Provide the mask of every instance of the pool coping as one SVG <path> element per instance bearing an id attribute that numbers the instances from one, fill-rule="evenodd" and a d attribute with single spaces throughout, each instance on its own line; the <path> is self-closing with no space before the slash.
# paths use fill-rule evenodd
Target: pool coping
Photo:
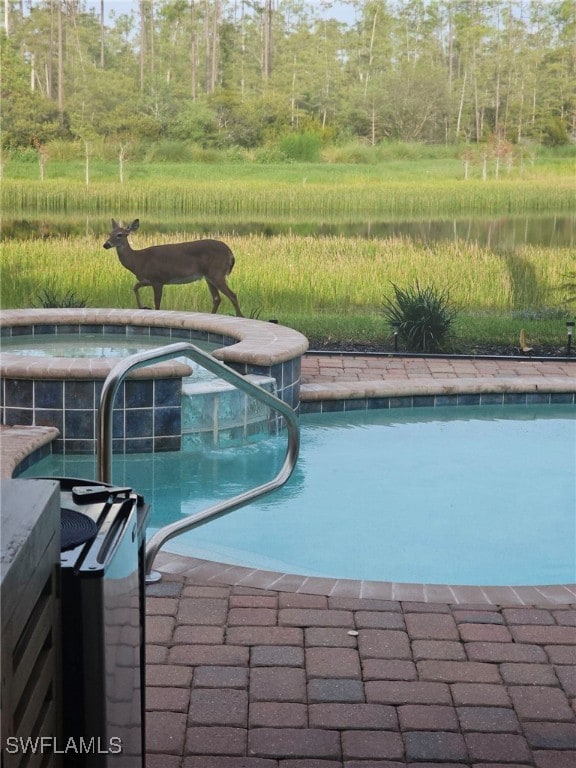
<path id="1" fill-rule="evenodd" d="M 214 357 L 226 363 L 242 363 L 255 366 L 270 366 L 279 364 L 305 353 L 308 348 L 308 339 L 297 331 L 282 325 L 234 316 L 187 312 L 90 308 L 66 308 L 57 310 L 43 309 L 25 309 L 3 310 L 0 314 L 0 329 L 41 325 L 125 325 L 155 328 L 185 329 L 236 339 L 235 343 L 216 350 L 212 353 Z M 39 360 L 23 361 L 23 356 L 2 353 L 0 364 L 0 376 L 25 377 L 38 368 Z M 50 373 L 51 378 L 80 375 L 86 372 L 86 363 L 64 358 L 53 358 Z M 115 361 L 96 361 L 95 371 L 104 379 Z M 174 337 L 171 341 L 183 341 Z M 46 359 L 40 359 L 46 367 Z M 168 365 L 173 363 L 157 364 Z"/>
<path id="2" fill-rule="evenodd" d="M 291 593 L 310 594 L 331 597 L 340 597 L 433 603 L 443 603 L 473 605 L 534 606 L 564 605 L 576 603 L 576 584 L 524 586 L 485 586 L 455 585 L 397 582 L 330 578 L 263 570 L 176 554 L 164 548 L 157 556 L 153 568 L 159 572 L 197 580 L 213 585 L 236 586 Z"/>
<path id="3" fill-rule="evenodd" d="M 51 443 L 59 436 L 59 431 L 56 427 L 38 426 L 22 426 L 16 425 L 12 426 L 0 425 L 0 480 L 12 478 L 16 469 L 22 471 L 51 452 Z"/>
<path id="4" fill-rule="evenodd" d="M 300 390 L 301 402 L 312 403 L 331 400 L 346 401 L 381 398 L 426 397 L 444 397 L 470 395 L 505 395 L 520 394 L 533 395 L 574 393 L 576 389 L 576 381 L 563 376 L 531 377 L 518 376 L 486 377 L 477 376 L 466 378 L 409 379 L 404 381 L 375 380 L 323 383 L 303 383 Z"/>

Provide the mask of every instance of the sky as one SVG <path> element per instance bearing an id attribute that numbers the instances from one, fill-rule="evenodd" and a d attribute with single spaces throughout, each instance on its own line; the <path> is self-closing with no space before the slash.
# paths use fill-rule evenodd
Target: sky
<path id="1" fill-rule="evenodd" d="M 326 16 L 329 18 L 336 18 L 341 21 L 350 24 L 354 23 L 354 11 L 345 0 L 337 1 L 339 0 L 309 0 L 309 5 L 326 9 Z M 112 8 L 116 14 L 123 14 L 138 10 L 138 0 L 104 0 L 105 4 L 105 10 L 108 14 Z M 86 6 L 93 8 L 96 13 L 100 14 L 100 4 L 99 0 L 89 0 Z"/>

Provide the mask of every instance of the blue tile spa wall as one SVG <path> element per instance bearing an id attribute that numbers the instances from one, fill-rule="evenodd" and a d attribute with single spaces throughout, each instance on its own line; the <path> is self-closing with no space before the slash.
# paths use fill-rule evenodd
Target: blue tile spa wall
<path id="1" fill-rule="evenodd" d="M 98 407 L 103 381 L 87 380 L 28 380 L 4 379 L 3 384 L 3 423 L 7 425 L 56 426 L 61 434 L 53 444 L 53 450 L 58 453 L 93 454 L 96 449 Z M 128 452 L 179 450 L 181 440 L 181 379 L 139 379 L 125 382 L 119 389 L 113 412 L 113 446 L 115 451 Z"/>
<path id="2" fill-rule="evenodd" d="M 56 453 L 93 454 L 96 449 L 98 407 L 102 385 L 102 380 L 78 379 L 59 380 L 38 376 L 34 379 L 3 378 L 0 388 L 0 406 L 3 424 L 53 426 L 58 428 L 60 435 L 52 447 Z M 117 396 L 113 416 L 113 451 L 131 453 L 138 452 L 179 450 L 182 442 L 182 414 L 181 379 L 142 379 L 125 381 Z M 159 346 L 176 341 L 202 341 L 222 347 L 233 343 L 237 340 L 224 335 L 204 332 L 191 329 L 121 325 L 67 324 L 2 327 L 2 336 L 38 336 L 66 334 L 112 334 L 129 337 L 154 337 Z M 300 403 L 300 357 L 272 366 L 260 366 L 241 364 L 233 366 L 238 372 L 271 376 L 275 379 L 277 395 L 298 411 Z"/>
<path id="3" fill-rule="evenodd" d="M 576 404 L 576 393 L 556 393 L 534 392 L 532 393 L 491 393 L 436 395 L 416 395 L 333 400 L 331 399 L 307 401 L 301 403 L 301 414 L 314 413 L 345 412 L 378 409 L 460 406 L 478 406 L 535 405 Z"/>
<path id="4" fill-rule="evenodd" d="M 229 366 L 241 374 L 256 374 L 262 376 L 275 378 L 276 383 L 276 390 L 275 394 L 281 399 L 288 404 L 298 413 L 300 409 L 301 360 L 301 357 L 297 357 L 290 360 L 270 366 L 260 366 L 241 363 L 229 363 Z"/>

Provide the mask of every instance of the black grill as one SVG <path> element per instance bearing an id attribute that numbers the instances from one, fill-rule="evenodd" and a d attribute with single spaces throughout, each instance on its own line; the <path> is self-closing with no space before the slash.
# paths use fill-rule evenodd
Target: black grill
<path id="1" fill-rule="evenodd" d="M 60 497 L 62 538 L 60 560 L 61 587 L 62 691 L 62 735 L 64 743 L 73 743 L 75 748 L 62 756 L 65 768 L 145 768 L 144 714 L 145 710 L 145 530 L 149 510 L 142 497 L 129 488 L 70 478 L 53 478 L 60 482 Z M 79 745 L 89 745 L 82 752 L 77 751 Z"/>

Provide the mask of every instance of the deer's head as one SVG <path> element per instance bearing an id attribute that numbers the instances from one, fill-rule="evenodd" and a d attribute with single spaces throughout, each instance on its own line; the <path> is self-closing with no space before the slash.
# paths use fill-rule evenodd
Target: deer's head
<path id="1" fill-rule="evenodd" d="M 102 246 L 106 249 L 122 247 L 125 243 L 129 234 L 139 228 L 139 219 L 135 219 L 128 227 L 124 227 L 118 223 L 115 219 L 112 219 L 112 230 L 107 240 Z"/>

